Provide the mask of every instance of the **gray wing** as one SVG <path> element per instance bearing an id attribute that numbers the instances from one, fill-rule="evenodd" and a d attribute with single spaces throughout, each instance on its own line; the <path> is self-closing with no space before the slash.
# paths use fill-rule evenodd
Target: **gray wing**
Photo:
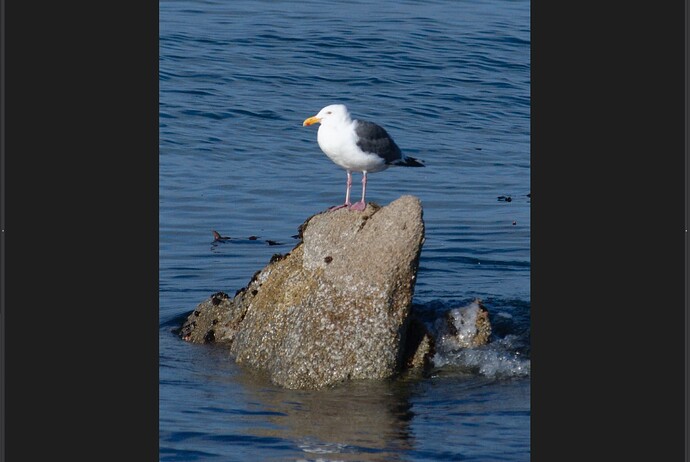
<path id="1" fill-rule="evenodd" d="M 365 152 L 376 154 L 385 160 L 386 165 L 392 163 L 402 158 L 401 150 L 394 141 L 382 127 L 372 122 L 358 120 L 355 129 L 357 137 L 357 146 Z"/>

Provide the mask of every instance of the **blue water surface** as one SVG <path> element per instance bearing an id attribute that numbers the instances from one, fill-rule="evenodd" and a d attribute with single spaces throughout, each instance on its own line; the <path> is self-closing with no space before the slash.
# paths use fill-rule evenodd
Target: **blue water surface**
<path id="1" fill-rule="evenodd" d="M 221 0 L 202 1 L 160 1 L 160 149 L 159 162 L 160 218 L 159 442 L 161 460 L 419 461 L 434 460 L 528 461 L 530 457 L 530 5 L 527 0 L 339 1 Z M 369 176 L 367 199 L 383 206 L 407 193 L 421 198 L 427 235 L 421 255 L 413 308 L 430 317 L 481 298 L 490 313 L 494 334 L 488 347 L 438 358 L 440 365 L 428 377 L 408 376 L 393 381 L 357 382 L 322 391 L 293 391 L 274 386 L 259 373 L 238 367 L 222 348 L 185 343 L 172 332 L 195 306 L 218 290 L 233 295 L 276 254 L 292 250 L 299 225 L 313 214 L 344 201 L 346 174 L 318 149 L 315 126 L 303 128 L 302 121 L 332 102 L 347 104 L 353 116 L 382 124 L 406 154 L 425 161 L 426 168 L 392 168 Z M 360 199 L 360 175 L 354 173 L 353 200 Z M 213 230 L 232 239 L 213 243 Z"/>

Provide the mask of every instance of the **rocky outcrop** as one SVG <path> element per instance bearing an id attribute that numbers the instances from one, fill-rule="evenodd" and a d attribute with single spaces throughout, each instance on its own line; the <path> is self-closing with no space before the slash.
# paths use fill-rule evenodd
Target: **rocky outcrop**
<path id="1" fill-rule="evenodd" d="M 196 306 L 179 331 L 182 338 L 191 342 L 225 344 L 239 364 L 267 372 L 273 382 L 288 388 L 320 388 L 351 379 L 379 379 L 391 377 L 407 368 L 424 368 L 429 366 L 436 347 L 436 335 L 443 335 L 443 347 L 448 349 L 453 334 L 468 346 L 488 341 L 490 330 L 488 315 L 464 316 L 465 323 L 477 322 L 474 341 L 468 328 L 450 314 L 439 324 L 427 326 L 410 314 L 417 270 L 424 237 L 424 225 L 420 200 L 412 196 L 403 196 L 383 208 L 370 202 L 363 213 L 344 208 L 311 216 L 300 228 L 301 242 L 285 255 L 276 254 L 265 268 L 255 273 L 247 286 L 239 290 L 233 298 L 220 291 Z"/>
<path id="2" fill-rule="evenodd" d="M 231 299 L 223 294 L 217 294 L 198 306 L 182 328 L 181 335 L 188 341 L 226 343 L 238 364 L 267 370 L 273 382 L 289 388 L 319 388 L 349 379 L 390 377 L 401 369 L 404 362 L 403 349 L 421 248 L 424 240 L 424 226 L 420 200 L 412 196 L 404 196 L 383 208 L 370 203 L 363 212 L 351 211 L 345 208 L 314 215 L 301 226 L 302 241 L 286 255 L 276 255 L 264 269 L 255 274 L 249 284 Z"/>

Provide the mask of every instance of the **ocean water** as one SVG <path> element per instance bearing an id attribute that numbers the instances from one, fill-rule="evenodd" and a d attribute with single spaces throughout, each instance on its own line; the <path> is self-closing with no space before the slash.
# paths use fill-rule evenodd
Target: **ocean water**
<path id="1" fill-rule="evenodd" d="M 432 460 L 529 461 L 530 449 L 530 3 L 525 0 L 341 1 L 160 1 L 159 300 L 159 444 L 161 461 L 217 460 L 222 461 L 428 461 Z M 299 225 L 315 213 L 344 201 L 346 173 L 322 154 L 316 142 L 316 126 L 302 127 L 302 121 L 332 103 L 346 103 L 353 116 L 382 124 L 406 154 L 425 161 L 426 168 L 392 168 L 369 176 L 367 199 L 383 206 L 407 193 L 422 199 L 426 231 L 412 307 L 431 323 L 443 313 L 481 299 L 489 311 L 494 333 L 488 346 L 470 350 L 445 351 L 434 357 L 435 367 L 427 376 L 409 375 L 396 380 L 355 382 L 321 391 L 295 391 L 273 386 L 260 372 L 240 368 L 221 347 L 183 343 L 173 332 L 196 305 L 217 291 L 234 294 L 276 254 L 292 250 Z M 360 174 L 353 174 L 353 200 L 360 198 Z M 232 239 L 214 243 L 213 231 Z"/>

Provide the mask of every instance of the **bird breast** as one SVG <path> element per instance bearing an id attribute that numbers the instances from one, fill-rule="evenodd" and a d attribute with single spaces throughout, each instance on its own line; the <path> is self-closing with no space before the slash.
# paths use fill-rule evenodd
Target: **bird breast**
<path id="1" fill-rule="evenodd" d="M 384 170 L 388 167 L 383 159 L 377 155 L 363 152 L 357 145 L 354 131 L 344 130 L 337 130 L 327 125 L 321 124 L 317 134 L 317 141 L 322 151 L 335 163 L 345 169 L 352 171 L 360 171 L 375 172 Z"/>

